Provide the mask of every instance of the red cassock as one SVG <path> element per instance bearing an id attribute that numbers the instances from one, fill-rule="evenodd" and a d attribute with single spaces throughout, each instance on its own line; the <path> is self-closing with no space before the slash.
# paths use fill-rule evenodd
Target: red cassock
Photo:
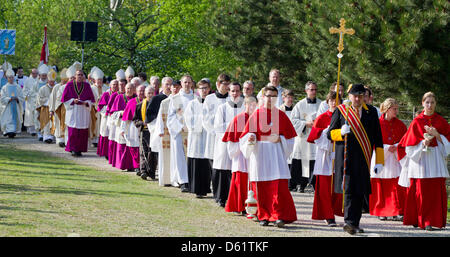
<path id="1" fill-rule="evenodd" d="M 248 175 L 247 171 L 243 172 L 238 170 L 236 171 L 232 170 L 232 175 L 228 197 L 225 208 L 225 212 L 241 212 L 245 210 L 245 200 L 247 199 L 248 181 Z M 223 138 L 222 139 L 223 142 L 230 142 L 239 144 L 239 139 L 244 129 L 245 125 L 248 120 L 249 116 L 246 112 L 243 112 L 234 117 L 234 118 L 230 123 L 227 128 Z M 234 161 L 239 161 L 239 158 L 230 158 Z"/>
<path id="2" fill-rule="evenodd" d="M 252 162 L 252 156 L 249 160 L 249 178 L 251 181 L 251 187 L 255 194 L 257 201 L 257 216 L 260 221 L 265 220 L 271 222 L 278 220 L 282 220 L 286 223 L 290 223 L 297 220 L 296 208 L 291 194 L 288 187 L 288 178 L 284 178 L 289 172 L 287 161 L 288 156 L 284 156 L 275 155 L 270 157 L 275 158 L 282 158 L 282 160 L 258 159 L 264 155 L 258 151 L 254 159 L 259 161 Z M 285 113 L 277 109 L 269 109 L 261 107 L 254 112 L 250 117 L 240 138 L 245 137 L 247 133 L 252 133 L 256 135 L 257 142 L 265 139 L 263 138 L 272 134 L 278 134 L 288 140 L 294 140 L 297 134 L 290 120 Z M 281 147 L 281 143 L 261 143 L 258 147 L 262 148 L 275 154 L 276 150 L 269 150 Z M 278 174 L 270 179 L 266 179 L 265 176 L 270 176 L 270 174 Z M 276 166 L 275 171 L 268 167 L 272 165 Z"/>
<path id="3" fill-rule="evenodd" d="M 375 178 L 377 177 L 371 179 L 371 186 L 372 192 L 369 199 L 369 209 L 371 215 L 385 217 L 395 216 L 404 214 L 404 204 L 406 197 L 406 189 L 398 184 L 398 177 L 388 178 Z M 379 118 L 383 140 L 383 144 L 394 145 L 398 143 L 406 132 L 407 129 L 404 123 L 397 118 L 393 118 L 389 121 L 385 119 L 385 113 Z M 384 166 L 385 171 L 390 168 L 386 162 L 385 167 Z"/>
<path id="4" fill-rule="evenodd" d="M 433 178 L 411 178 L 409 187 L 407 191 L 404 214 L 403 225 L 412 225 L 424 228 L 427 226 L 439 227 L 440 228 L 445 227 L 447 215 L 447 194 L 445 184 L 446 177 L 437 177 Z M 398 157 L 400 161 L 406 155 L 405 151 L 405 147 L 410 146 L 414 146 L 420 143 L 424 139 L 423 134 L 426 132 L 424 126 L 427 125 L 436 128 L 438 132 L 450 142 L 450 126 L 444 118 L 435 113 L 427 117 L 422 111 L 411 123 L 406 133 L 402 138 L 399 144 L 398 151 Z M 434 138 L 428 147 L 437 147 L 437 140 Z"/>
<path id="5" fill-rule="evenodd" d="M 312 215 L 312 219 L 316 220 L 335 219 L 335 215 L 343 216 L 342 207 L 342 194 L 335 193 L 333 188 L 332 181 L 332 176 L 320 175 L 316 175 L 316 181 Z M 314 122 L 313 126 L 307 140 L 309 143 L 313 143 L 321 137 L 323 130 L 327 128 L 331 122 L 332 112 L 328 111 L 319 116 Z"/>

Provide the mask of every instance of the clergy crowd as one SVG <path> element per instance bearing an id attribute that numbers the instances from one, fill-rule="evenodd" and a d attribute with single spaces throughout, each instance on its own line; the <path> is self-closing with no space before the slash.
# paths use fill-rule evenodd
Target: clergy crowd
<path id="1" fill-rule="evenodd" d="M 306 82 L 304 89 L 307 96 L 296 103 L 294 92 L 280 85 L 280 72 L 276 68 L 270 71 L 267 84 L 256 94 L 253 81 L 246 81 L 242 84 L 221 73 L 214 82 L 207 77 L 195 82 L 189 74 L 178 79 L 153 76 L 147 82 L 147 75 L 143 72 L 136 74 L 132 67 L 118 70 L 113 80 L 107 80 L 101 68 L 93 67 L 87 75 L 81 64 L 76 62 L 58 72 L 56 68 L 43 64 L 32 70 L 29 77 L 23 76 L 23 69 L 19 67 L 16 75 L 9 63 L 5 62 L 0 72 L 0 125 L 3 135 L 13 138 L 24 130 L 44 143 L 55 144 L 76 157 L 82 157 L 90 145 L 96 148 L 96 154 L 119 170 L 134 172 L 144 180 L 157 180 L 160 186 L 172 186 L 201 198 L 211 194 L 215 202 L 227 212 L 237 213 L 260 224 L 282 227 L 297 220 L 297 213 L 291 192 L 315 191 L 311 219 L 324 221 L 330 227 L 336 226 L 335 215 L 344 217 L 344 231 L 352 234 L 364 232 L 359 223 L 362 213 L 368 213 L 382 220 L 394 220 L 426 230 L 445 228 L 447 215 L 446 177 L 449 177 L 446 158 L 450 152 L 450 124 L 435 111 L 437 103 L 435 95 L 431 92 L 425 93 L 422 100 L 423 111 L 419 112 L 408 127 L 398 118 L 399 103 L 393 98 L 385 99 L 379 108 L 372 105 L 373 93 L 370 87 L 359 84 L 350 84 L 346 89 L 343 84 L 332 83 L 324 100 L 317 98 L 318 85 L 312 81 Z"/>

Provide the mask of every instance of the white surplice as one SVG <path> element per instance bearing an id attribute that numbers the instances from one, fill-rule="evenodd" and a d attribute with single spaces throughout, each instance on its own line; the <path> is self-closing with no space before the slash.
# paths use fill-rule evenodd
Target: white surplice
<path id="1" fill-rule="evenodd" d="M 172 184 L 182 184 L 189 183 L 187 169 L 186 154 L 185 150 L 187 143 L 187 128 L 185 124 L 184 117 L 182 113 L 180 115 L 179 110 L 184 111 L 189 102 L 194 99 L 193 92 L 185 93 L 182 89 L 177 95 L 173 96 L 168 108 L 167 121 L 167 126 L 169 131 L 171 143 L 170 152 L 172 164 L 171 167 L 171 180 Z"/>
<path id="2" fill-rule="evenodd" d="M 184 119 L 186 126 L 188 130 L 187 149 L 187 158 L 205 159 L 205 152 L 207 132 L 203 127 L 202 123 L 203 117 L 202 112 L 203 108 L 203 104 L 200 97 L 196 97 L 189 102 L 185 109 L 184 114 Z"/>
<path id="3" fill-rule="evenodd" d="M 264 181 L 269 181 L 283 179 L 291 179 L 290 171 L 286 160 L 292 152 L 294 144 L 294 138 L 286 140 L 284 136 L 280 136 L 281 142 L 275 143 L 264 141 L 256 141 L 254 145 L 249 144 L 248 141 L 249 136 L 253 134 L 256 137 L 255 133 L 248 133 L 240 139 L 240 148 L 244 156 L 248 160 L 247 164 L 247 168 L 249 175 L 249 180 L 253 182 Z"/>
<path id="4" fill-rule="evenodd" d="M 447 165 L 446 158 L 450 153 L 450 144 L 444 135 L 441 135 L 442 143 L 438 141 L 438 145 L 434 147 L 429 146 L 427 151 L 424 151 L 423 140 L 418 144 L 414 146 L 408 146 L 405 148 L 406 156 L 401 161 L 402 168 L 398 184 L 405 187 L 409 187 L 410 178 L 418 178 L 416 179 L 443 177 L 448 178 L 449 176 Z"/>
<path id="5" fill-rule="evenodd" d="M 153 152 L 158 151 L 158 178 L 160 186 L 169 185 L 171 184 L 171 171 L 170 142 L 170 135 L 167 126 L 167 115 L 169 107 L 170 102 L 173 96 L 171 95 L 162 101 L 161 100 L 160 108 L 154 126 L 154 133 L 150 135 L 150 146 Z M 172 184 L 173 186 L 177 186 L 176 184 Z M 164 136 L 160 137 L 161 133 Z"/>
<path id="6" fill-rule="evenodd" d="M 290 117 L 297 134 L 295 141 L 292 159 L 302 160 L 302 177 L 310 177 L 310 169 L 309 165 L 311 160 L 315 160 L 316 156 L 316 149 L 315 145 L 307 142 L 307 139 L 310 133 L 311 129 L 306 127 L 306 122 L 313 121 L 318 117 L 317 112 L 319 107 L 322 101 L 316 98 L 316 103 L 314 104 L 307 103 L 307 99 L 305 98 L 297 103 L 294 107 Z"/>
<path id="7" fill-rule="evenodd" d="M 219 106 L 216 111 L 214 122 L 214 129 L 216 133 L 215 138 L 214 150 L 213 161 L 213 169 L 227 170 L 231 170 L 231 165 L 232 163 L 228 153 L 227 142 L 222 141 L 223 137 L 228 126 L 235 116 L 245 110 L 245 106 L 243 102 L 243 98 L 239 97 L 237 105 L 231 101 L 231 98 L 227 101 Z"/>
<path id="8" fill-rule="evenodd" d="M 214 159 L 215 141 L 215 137 L 216 135 L 214 127 L 214 120 L 216 112 L 218 106 L 226 102 L 230 97 L 219 98 L 214 92 L 214 94 L 207 95 L 203 104 L 203 121 L 202 125 L 207 132 L 206 144 L 205 153 L 205 158 L 212 160 Z"/>
<path id="9" fill-rule="evenodd" d="M 333 172 L 333 161 L 332 157 L 333 147 L 333 143 L 327 137 L 328 127 L 324 130 L 323 130 L 320 137 L 314 141 L 316 146 L 316 156 L 313 174 L 318 175 L 331 176 Z"/>

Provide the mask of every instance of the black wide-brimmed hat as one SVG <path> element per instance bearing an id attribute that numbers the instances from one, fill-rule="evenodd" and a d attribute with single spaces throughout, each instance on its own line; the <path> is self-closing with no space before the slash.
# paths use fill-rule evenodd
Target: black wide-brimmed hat
<path id="1" fill-rule="evenodd" d="M 358 95 L 364 95 L 365 93 L 365 89 L 364 85 L 360 84 L 353 84 L 350 89 L 349 94 Z"/>

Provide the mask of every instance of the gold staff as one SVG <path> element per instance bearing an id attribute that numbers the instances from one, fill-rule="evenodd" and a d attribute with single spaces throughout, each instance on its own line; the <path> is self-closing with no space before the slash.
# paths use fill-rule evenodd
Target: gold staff
<path id="1" fill-rule="evenodd" d="M 330 33 L 333 34 L 339 33 L 339 41 L 337 49 L 339 52 L 337 56 L 338 58 L 338 72 L 337 76 L 336 95 L 336 108 L 339 104 L 339 100 L 340 78 L 340 74 L 341 60 L 343 56 L 342 52 L 344 49 L 344 45 L 343 43 L 345 34 L 353 35 L 355 31 L 352 28 L 348 29 L 344 27 L 346 22 L 344 18 L 340 18 L 340 28 L 331 27 L 329 30 Z M 343 202 L 342 211 L 344 208 L 345 185 L 346 162 L 347 156 L 347 133 L 344 140 L 344 171 L 343 186 L 342 184 L 343 190 Z M 349 105 L 346 109 L 346 121 L 348 116 L 348 111 Z M 332 193 L 333 191 L 333 181 L 334 181 L 332 176 Z M 333 144 L 333 152 L 334 150 L 335 144 Z M 334 168 L 334 159 L 333 161 L 333 170 Z M 332 175 L 333 177 L 333 172 Z"/>

